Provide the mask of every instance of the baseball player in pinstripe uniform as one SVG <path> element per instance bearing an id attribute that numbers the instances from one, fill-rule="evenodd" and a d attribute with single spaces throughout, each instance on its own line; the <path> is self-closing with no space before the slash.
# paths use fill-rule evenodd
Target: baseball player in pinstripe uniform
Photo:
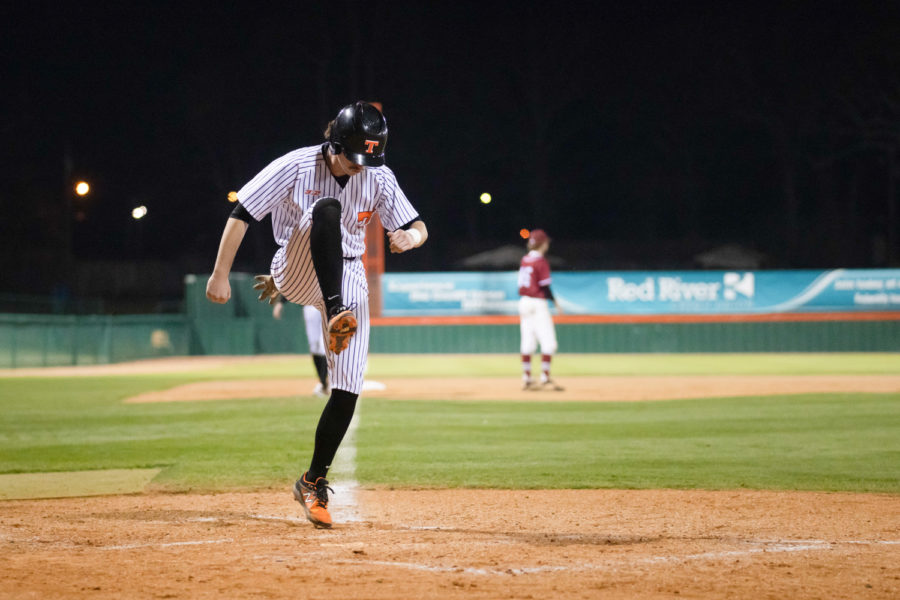
<path id="1" fill-rule="evenodd" d="M 392 171 L 384 165 L 388 128 L 381 111 L 362 101 L 343 107 L 325 131 L 325 144 L 301 148 L 276 159 L 237 192 L 238 205 L 226 223 L 213 272 L 207 284 L 207 297 L 213 302 L 226 303 L 231 294 L 228 274 L 249 222 L 271 215 L 274 237 L 279 246 L 271 264 L 271 275 L 257 277 L 261 301 L 281 294 L 290 302 L 316 306 L 321 313 L 332 391 L 318 423 L 310 468 L 294 483 L 293 495 L 302 504 L 309 520 L 317 527 L 331 527 L 332 521 L 327 509 L 329 490 L 326 474 L 352 418 L 362 385 L 368 355 L 369 321 L 368 291 L 365 271 L 360 258 L 365 250 L 365 229 L 369 221 L 376 212 L 387 231 L 391 252 L 401 253 L 423 245 L 428 235 L 425 225 L 401 189 Z"/>

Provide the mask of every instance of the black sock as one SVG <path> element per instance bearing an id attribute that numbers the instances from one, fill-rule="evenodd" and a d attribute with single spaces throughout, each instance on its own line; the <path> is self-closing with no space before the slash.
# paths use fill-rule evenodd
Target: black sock
<path id="1" fill-rule="evenodd" d="M 334 198 L 324 198 L 316 203 L 313 209 L 312 222 L 310 233 L 310 251 L 314 268 L 325 303 L 326 313 L 330 318 L 335 308 L 343 305 L 341 288 L 343 269 L 343 262 L 340 225 L 341 209 L 339 201 Z"/>
<path id="2" fill-rule="evenodd" d="M 327 387 L 327 378 L 328 374 L 326 357 L 322 355 L 313 354 L 312 357 L 317 373 L 319 380 L 323 387 Z"/>
<path id="3" fill-rule="evenodd" d="M 311 463 L 308 472 L 307 479 L 314 482 L 318 477 L 325 477 L 338 448 L 350 424 L 358 395 L 339 389 L 333 389 L 320 418 L 315 435 L 315 446 Z"/>

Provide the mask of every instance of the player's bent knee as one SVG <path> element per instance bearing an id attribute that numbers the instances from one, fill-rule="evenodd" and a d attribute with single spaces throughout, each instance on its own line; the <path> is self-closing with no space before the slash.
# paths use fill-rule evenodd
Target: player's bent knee
<path id="1" fill-rule="evenodd" d="M 318 201 L 313 208 L 312 213 L 312 217 L 314 221 L 324 218 L 326 219 L 333 218 L 340 219 L 341 207 L 340 202 L 335 198 L 329 196 Z"/>
<path id="2" fill-rule="evenodd" d="M 332 388 L 332 392 L 329 401 L 333 410 L 341 414 L 348 422 L 355 410 L 356 402 L 358 398 L 358 394 L 341 389 Z"/>

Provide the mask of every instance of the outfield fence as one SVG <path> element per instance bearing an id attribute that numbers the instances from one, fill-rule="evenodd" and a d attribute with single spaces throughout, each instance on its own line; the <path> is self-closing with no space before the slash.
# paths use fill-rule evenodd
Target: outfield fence
<path id="1" fill-rule="evenodd" d="M 0 315 L 0 368 L 101 364 L 155 357 L 201 355 L 303 354 L 308 351 L 301 308 L 287 305 L 283 321 L 242 316 L 193 319 L 185 315 L 95 316 Z M 556 325 L 561 353 L 796 352 L 900 352 L 900 319 L 863 320 L 676 322 L 581 322 L 571 319 Z M 400 325 L 396 320 L 374 320 L 369 344 L 373 353 L 518 353 L 519 325 L 509 322 L 429 323 L 414 319 Z"/>
<path id="2" fill-rule="evenodd" d="M 182 315 L 167 316 L 157 315 L 113 316 L 91 315 L 27 315 L 1 314 L 0 319 L 0 368 L 104 364 L 156 357 L 185 355 L 189 353 L 189 330 L 186 317 Z"/>
<path id="3" fill-rule="evenodd" d="M 0 314 L 0 368 L 101 364 L 156 357 L 202 355 L 304 354 L 308 352 L 302 308 L 288 303 L 281 320 L 274 320 L 271 306 L 257 301 L 250 274 L 236 273 L 231 276 L 233 300 L 221 306 L 205 299 L 205 278 L 191 275 L 185 279 L 185 314 L 116 316 L 94 315 Z M 555 317 L 560 353 L 788 352 L 900 352 L 900 312 L 896 311 L 696 315 L 567 315 Z M 515 315 L 483 315 L 475 316 L 373 317 L 370 348 L 373 353 L 519 353 L 519 323 Z"/>

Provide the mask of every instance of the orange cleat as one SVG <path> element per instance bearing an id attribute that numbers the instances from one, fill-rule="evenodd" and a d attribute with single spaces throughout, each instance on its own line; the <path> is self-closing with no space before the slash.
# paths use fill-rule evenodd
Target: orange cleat
<path id="1" fill-rule="evenodd" d="M 327 509 L 328 499 L 328 491 L 334 492 L 328 485 L 328 481 L 321 476 L 313 483 L 306 480 L 307 473 L 305 473 L 295 483 L 293 487 L 293 494 L 296 500 L 303 505 L 307 518 L 317 528 L 331 528 L 332 524 L 331 517 Z"/>
<path id="2" fill-rule="evenodd" d="M 350 308 L 344 307 L 339 307 L 330 319 L 328 324 L 329 344 L 329 349 L 336 354 L 340 353 L 348 347 L 350 339 L 356 333 L 358 324 L 355 316 Z"/>

